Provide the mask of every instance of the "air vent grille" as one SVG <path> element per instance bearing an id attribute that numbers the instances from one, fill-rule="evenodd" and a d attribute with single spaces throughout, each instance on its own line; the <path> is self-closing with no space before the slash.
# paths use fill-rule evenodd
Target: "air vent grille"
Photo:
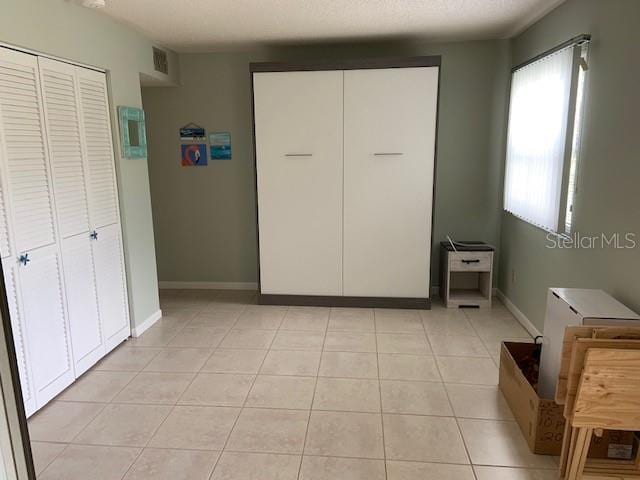
<path id="1" fill-rule="evenodd" d="M 166 74 L 168 74 L 168 66 L 167 53 L 164 51 L 156 47 L 153 47 L 153 51 L 154 69 L 159 72 Z"/>

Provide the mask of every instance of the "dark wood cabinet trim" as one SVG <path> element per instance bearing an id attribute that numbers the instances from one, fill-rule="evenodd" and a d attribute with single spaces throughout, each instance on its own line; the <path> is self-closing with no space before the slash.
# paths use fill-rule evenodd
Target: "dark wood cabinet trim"
<path id="1" fill-rule="evenodd" d="M 390 58 L 379 58 L 352 60 L 322 62 L 304 61 L 292 63 L 286 62 L 268 62 L 250 63 L 250 73 L 265 72 L 311 71 L 342 70 L 369 69 L 407 68 L 416 67 L 432 67 L 441 65 L 441 56 L 416 56 L 414 57 Z"/>
<path id="2" fill-rule="evenodd" d="M 429 298 L 407 298 L 385 297 L 369 297 L 335 296 L 295 295 L 263 294 L 259 294 L 258 303 L 262 305 L 312 306 L 327 307 L 349 307 L 372 308 L 422 309 L 427 310 L 431 308 L 431 302 Z"/>

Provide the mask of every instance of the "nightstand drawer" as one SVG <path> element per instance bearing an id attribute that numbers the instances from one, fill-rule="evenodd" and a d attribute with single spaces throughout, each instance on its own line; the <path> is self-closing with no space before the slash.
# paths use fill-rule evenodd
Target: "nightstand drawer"
<path id="1" fill-rule="evenodd" d="M 473 271 L 484 272 L 491 271 L 492 259 L 493 252 L 448 252 L 449 266 L 449 271 Z"/>

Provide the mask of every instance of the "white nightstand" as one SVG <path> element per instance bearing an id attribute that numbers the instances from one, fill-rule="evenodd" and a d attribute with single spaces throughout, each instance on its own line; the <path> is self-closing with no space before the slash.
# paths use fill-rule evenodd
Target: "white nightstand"
<path id="1" fill-rule="evenodd" d="M 492 282 L 494 247 L 481 242 L 459 242 L 465 246 L 456 243 L 455 248 L 448 242 L 441 242 L 441 271 L 440 294 L 446 308 L 471 307 L 491 307 Z"/>

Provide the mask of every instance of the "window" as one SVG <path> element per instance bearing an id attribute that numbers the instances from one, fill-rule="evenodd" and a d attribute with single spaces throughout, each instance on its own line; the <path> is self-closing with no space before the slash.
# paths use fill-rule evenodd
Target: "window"
<path id="1" fill-rule="evenodd" d="M 581 46 L 580 64 L 576 96 L 576 105 L 575 109 L 573 137 L 571 145 L 571 154 L 569 170 L 569 177 L 567 187 L 567 199 L 565 216 L 564 221 L 564 233 L 570 235 L 573 230 L 573 226 L 574 216 L 573 216 L 575 200 L 577 193 L 577 171 L 581 140 L 582 138 L 581 131 L 584 108 L 584 99 L 585 79 L 587 67 L 588 44 Z"/>
<path id="2" fill-rule="evenodd" d="M 522 219 L 549 231 L 562 232 L 571 227 L 579 138 L 579 115 L 582 109 L 583 74 L 581 57 L 582 47 L 573 43 L 514 70 L 512 77 L 509 116 L 504 196 L 504 209 Z"/>

